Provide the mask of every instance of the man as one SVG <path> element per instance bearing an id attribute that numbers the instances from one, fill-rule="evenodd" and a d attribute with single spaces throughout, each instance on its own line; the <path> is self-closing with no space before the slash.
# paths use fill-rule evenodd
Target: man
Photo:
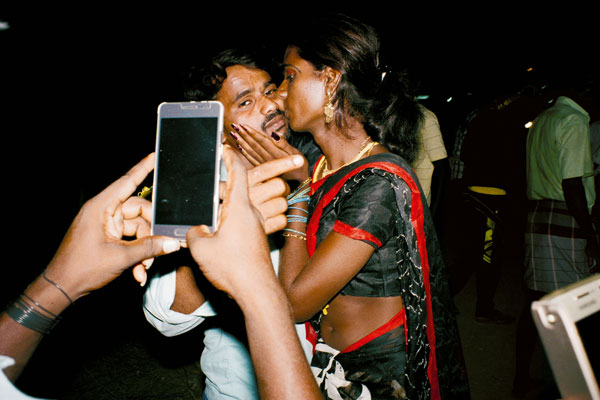
<path id="1" fill-rule="evenodd" d="M 229 398 L 250 399 L 258 397 L 253 367 L 246 346 L 246 334 L 241 313 L 236 304 L 206 283 L 204 278 L 195 274 L 198 269 L 193 262 L 151 279 L 144 300 L 144 311 L 149 322 L 166 336 L 182 334 L 203 323 L 205 327 L 204 348 L 201 358 L 201 368 L 206 377 L 205 394 L 206 399 Z M 185 93 L 189 100 L 204 100 L 213 99 L 222 102 L 225 110 L 224 114 L 225 140 L 245 155 L 247 168 L 252 165 L 251 160 L 261 156 L 257 154 L 252 155 L 243 150 L 239 143 L 252 139 L 251 132 L 260 134 L 271 141 L 280 143 L 280 147 L 271 146 L 282 153 L 300 153 L 283 139 L 289 135 L 287 122 L 282 111 L 282 102 L 276 95 L 276 85 L 257 57 L 249 53 L 234 49 L 224 51 L 215 56 L 207 66 L 193 70 L 189 77 Z M 312 346 L 308 341 L 302 341 L 306 356 L 310 358 Z M 278 252 L 275 248 L 271 254 L 276 271 L 278 264 Z M 298 334 L 302 340 L 306 334 L 304 325 L 297 325 Z M 308 169 L 306 165 L 300 176 L 308 176 Z M 303 179 L 293 176 L 288 179 Z M 256 165 L 264 160 L 256 160 Z"/>
<path id="2" fill-rule="evenodd" d="M 529 309 L 531 302 L 548 293 L 589 276 L 599 263 L 598 239 L 593 226 L 590 213 L 595 201 L 595 192 L 590 142 L 589 113 L 570 97 L 561 96 L 535 119 L 527 137 L 527 196 L 530 201 L 525 237 L 525 265 L 526 301 L 517 329 L 517 359 L 514 389 L 516 393 L 522 392 L 527 388 L 529 366 L 534 342 L 537 337 Z"/>
<path id="3" fill-rule="evenodd" d="M 556 101 L 554 105 L 540 114 L 531 127 L 527 140 L 527 198 L 534 201 L 533 207 L 530 211 L 529 226 L 526 233 L 526 281 L 529 288 L 536 291 L 547 293 L 589 276 L 591 263 L 597 260 L 597 241 L 596 234 L 591 222 L 590 213 L 595 201 L 595 191 L 590 140 L 589 115 L 579 104 L 567 97 L 561 96 Z M 579 229 L 570 228 L 569 232 L 553 231 L 550 236 L 539 233 L 538 224 L 545 226 L 550 223 L 556 226 L 578 226 Z M 557 212 L 565 214 L 568 221 L 531 219 L 536 215 L 550 217 L 547 206 L 551 207 Z M 548 251 L 552 252 L 551 261 L 546 256 Z M 539 249 L 543 245 L 545 249 Z"/>

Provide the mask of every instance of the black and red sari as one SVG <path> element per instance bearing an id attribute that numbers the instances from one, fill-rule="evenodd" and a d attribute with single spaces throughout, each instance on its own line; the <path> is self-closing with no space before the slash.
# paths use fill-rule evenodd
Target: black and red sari
<path id="1" fill-rule="evenodd" d="M 317 346 L 312 367 L 325 395 L 332 399 L 373 398 L 444 399 L 469 397 L 465 370 L 459 343 L 454 308 L 447 285 L 448 281 L 432 220 L 413 169 L 401 158 L 391 153 L 382 153 L 357 161 L 312 184 L 307 231 L 308 252 L 311 257 L 320 243 L 332 230 L 349 237 L 372 245 L 376 249 L 364 268 L 341 290 L 340 295 L 387 297 L 401 295 L 405 308 L 402 313 L 367 337 L 341 352 L 331 348 L 321 341 Z"/>

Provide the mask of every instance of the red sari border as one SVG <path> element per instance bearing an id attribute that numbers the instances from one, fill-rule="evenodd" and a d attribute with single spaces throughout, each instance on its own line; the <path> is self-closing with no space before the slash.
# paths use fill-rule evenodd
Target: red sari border
<path id="1" fill-rule="evenodd" d="M 376 245 L 377 247 L 381 247 L 382 245 L 381 241 L 376 237 L 370 233 L 359 228 L 351 226 L 340 221 L 336 221 L 334 224 L 333 231 L 334 231 L 350 238 L 358 240 L 366 240 Z"/>
<path id="2" fill-rule="evenodd" d="M 400 311 L 386 323 L 356 342 L 344 349 L 339 353 L 348 353 L 356 350 L 361 347 L 367 343 L 384 334 L 400 326 L 405 325 L 406 317 L 405 308 L 401 308 L 403 309 Z M 405 329 L 405 344 L 407 339 L 406 336 L 406 326 Z"/>

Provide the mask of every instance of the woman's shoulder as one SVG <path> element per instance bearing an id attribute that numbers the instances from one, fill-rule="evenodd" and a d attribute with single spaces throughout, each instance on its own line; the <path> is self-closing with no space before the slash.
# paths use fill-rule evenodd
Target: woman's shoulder
<path id="1" fill-rule="evenodd" d="M 352 166 L 346 173 L 344 187 L 346 192 L 359 189 L 362 191 L 369 190 L 377 191 L 384 190 L 389 191 L 399 187 L 410 186 L 409 182 L 412 181 L 411 173 L 403 162 L 404 160 L 399 156 L 389 153 L 382 153 L 364 159 Z"/>
<path id="2" fill-rule="evenodd" d="M 392 153 L 380 153 L 360 160 L 347 166 L 326 178 L 319 185 L 314 188 L 316 193 L 329 193 L 329 196 L 336 196 L 351 197 L 358 192 L 362 195 L 369 195 L 369 197 L 375 197 L 377 193 L 393 191 L 399 188 L 412 190 L 413 183 L 416 179 L 412 170 L 403 158 Z"/>
<path id="3" fill-rule="evenodd" d="M 354 164 L 351 171 L 358 176 L 374 175 L 383 176 L 391 176 L 406 181 L 416 180 L 416 177 L 412 168 L 402 157 L 392 153 L 387 152 L 385 153 L 379 153 L 363 159 Z"/>

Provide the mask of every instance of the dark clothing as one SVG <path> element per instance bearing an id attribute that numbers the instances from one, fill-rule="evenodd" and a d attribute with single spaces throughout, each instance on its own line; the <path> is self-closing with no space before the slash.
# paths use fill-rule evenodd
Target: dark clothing
<path id="1" fill-rule="evenodd" d="M 339 395 L 343 398 L 360 399 L 366 398 L 387 400 L 394 399 L 406 399 L 405 380 L 406 349 L 405 330 L 405 314 L 404 309 L 386 324 L 342 351 L 336 350 L 327 345 L 319 337 L 311 368 L 320 370 L 316 376 L 317 382 L 327 398 L 335 398 Z"/>
<path id="2" fill-rule="evenodd" d="M 357 240 L 363 241 L 376 248 L 373 257 L 342 291 L 342 294 L 383 297 L 401 295 L 407 311 L 406 320 L 407 345 L 406 350 L 406 364 L 396 366 L 405 371 L 407 398 L 415 399 L 444 398 L 469 398 L 468 389 L 458 336 L 454 306 L 450 296 L 447 277 L 431 216 L 412 168 L 400 157 L 389 153 L 372 156 L 349 165 L 312 185 L 307 232 L 308 253 L 311 258 L 318 245 L 332 230 Z M 353 372 L 347 370 L 347 378 Z"/>

